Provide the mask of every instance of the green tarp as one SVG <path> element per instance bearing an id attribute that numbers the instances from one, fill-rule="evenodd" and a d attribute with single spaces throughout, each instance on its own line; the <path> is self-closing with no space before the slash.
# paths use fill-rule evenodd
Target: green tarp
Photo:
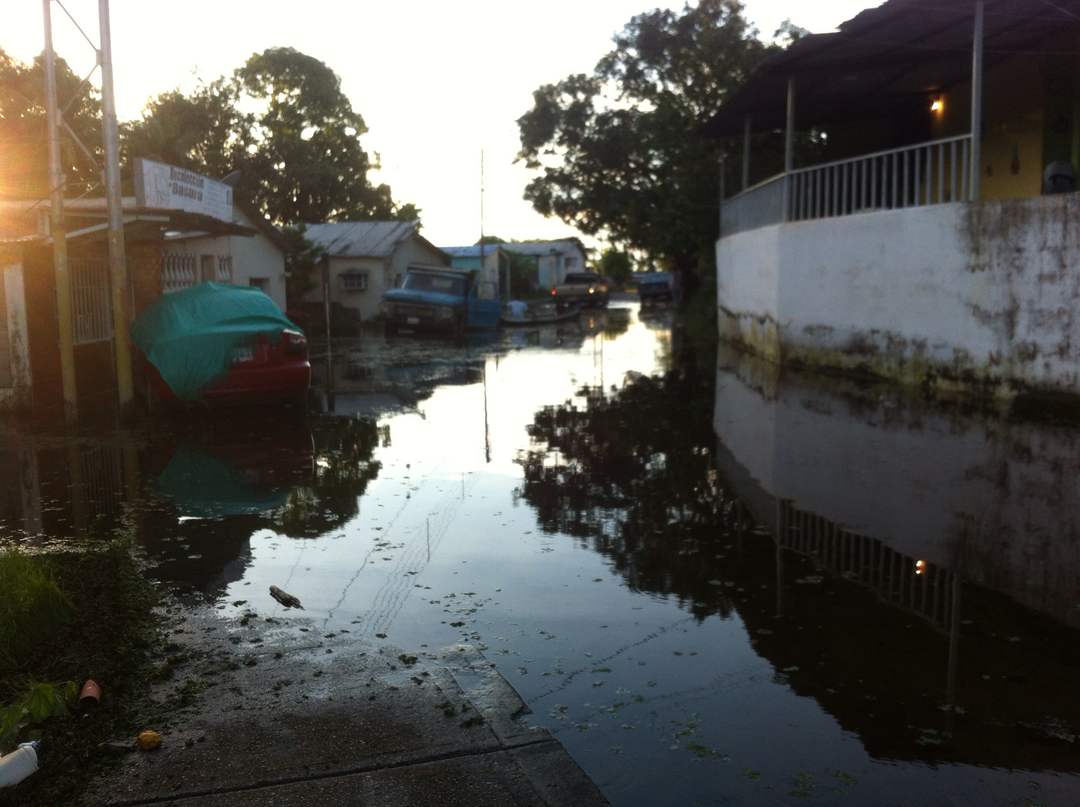
<path id="1" fill-rule="evenodd" d="M 204 283 L 189 289 L 163 295 L 135 319 L 131 329 L 132 339 L 179 399 L 188 401 L 197 399 L 203 389 L 227 373 L 231 365 L 234 348 L 251 341 L 256 335 L 265 333 L 276 340 L 283 329 L 301 330 L 287 318 L 270 298 L 257 288 L 209 283 Z"/>
<path id="2" fill-rule="evenodd" d="M 155 481 L 155 488 L 158 493 L 174 501 L 180 514 L 189 517 L 215 518 L 266 513 L 281 508 L 287 503 L 290 488 L 270 486 L 251 481 L 250 476 L 241 469 L 199 447 L 182 445 L 178 447 L 168 465 Z"/>

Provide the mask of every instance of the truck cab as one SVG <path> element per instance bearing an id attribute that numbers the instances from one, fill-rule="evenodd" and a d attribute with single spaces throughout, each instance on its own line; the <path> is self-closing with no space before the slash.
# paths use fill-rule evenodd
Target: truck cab
<path id="1" fill-rule="evenodd" d="M 466 272 L 442 268 L 410 266 L 399 287 L 385 292 L 383 299 L 383 312 L 387 335 L 393 335 L 403 331 L 444 333 L 456 337 L 462 337 L 467 329 L 483 329 L 496 327 L 501 312 L 497 291 L 492 283 L 478 280 L 475 272 Z"/>

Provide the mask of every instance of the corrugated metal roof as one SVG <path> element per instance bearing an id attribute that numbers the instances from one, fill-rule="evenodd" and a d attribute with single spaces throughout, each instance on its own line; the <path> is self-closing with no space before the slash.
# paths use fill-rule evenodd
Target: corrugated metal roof
<path id="1" fill-rule="evenodd" d="M 497 248 L 520 255 L 533 256 L 539 256 L 570 251 L 577 251 L 581 249 L 579 243 L 571 238 L 559 240 L 538 242 L 507 242 L 495 244 L 485 244 L 485 255 L 489 255 Z M 450 247 L 441 247 L 440 249 L 454 257 L 479 257 L 481 248 L 477 245 Z"/>
<path id="2" fill-rule="evenodd" d="M 453 257 L 465 258 L 480 257 L 480 246 L 475 245 L 470 246 L 440 247 L 441 250 Z M 490 255 L 500 249 L 506 250 L 501 244 L 484 244 L 484 253 L 485 257 Z"/>
<path id="3" fill-rule="evenodd" d="M 418 221 L 360 221 L 358 222 L 335 222 L 307 225 L 304 235 L 308 240 L 326 250 L 329 255 L 340 257 L 389 257 L 399 243 L 417 232 Z"/>

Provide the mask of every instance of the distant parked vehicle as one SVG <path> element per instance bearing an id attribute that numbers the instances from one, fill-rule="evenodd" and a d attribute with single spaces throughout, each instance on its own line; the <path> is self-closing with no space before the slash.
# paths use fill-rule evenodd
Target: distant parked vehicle
<path id="1" fill-rule="evenodd" d="M 284 401 L 305 404 L 311 376 L 306 335 L 261 291 L 252 287 L 206 283 L 161 297 L 137 317 L 132 325 L 132 339 L 150 366 L 151 382 L 159 398 L 166 403 L 259 404 Z"/>
<path id="2" fill-rule="evenodd" d="M 608 303 L 609 287 L 605 278 L 598 274 L 590 272 L 581 272 L 577 273 L 567 273 L 563 283 L 552 288 L 551 295 L 556 301 L 560 308 L 567 308 L 575 304 L 587 307 L 605 307 Z"/>
<path id="3" fill-rule="evenodd" d="M 512 301 L 504 307 L 500 322 L 506 326 L 520 326 L 541 325 L 555 323 L 577 318 L 581 310 L 580 306 L 575 304 L 564 309 L 550 301 L 541 301 L 530 304 L 520 301 Z"/>
<path id="4" fill-rule="evenodd" d="M 648 272 L 636 274 L 636 280 L 640 302 L 645 305 L 663 301 L 671 302 L 674 298 L 674 276 L 668 272 Z"/>
<path id="5" fill-rule="evenodd" d="M 400 332 L 437 332 L 460 338 L 467 329 L 494 329 L 498 325 L 501 309 L 496 288 L 492 283 L 477 280 L 476 273 L 426 267 L 409 267 L 400 287 L 386 291 L 383 296 L 383 313 L 387 335 L 394 335 Z"/>

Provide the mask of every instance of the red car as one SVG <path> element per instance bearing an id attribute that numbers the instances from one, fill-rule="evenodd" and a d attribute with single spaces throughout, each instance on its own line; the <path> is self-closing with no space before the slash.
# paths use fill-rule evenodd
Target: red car
<path id="1" fill-rule="evenodd" d="M 160 400 L 168 403 L 251 404 L 282 402 L 305 404 L 311 377 L 307 338 L 261 291 L 245 287 L 204 284 L 198 287 L 163 296 L 133 323 L 133 339 L 145 358 L 152 387 Z"/>

